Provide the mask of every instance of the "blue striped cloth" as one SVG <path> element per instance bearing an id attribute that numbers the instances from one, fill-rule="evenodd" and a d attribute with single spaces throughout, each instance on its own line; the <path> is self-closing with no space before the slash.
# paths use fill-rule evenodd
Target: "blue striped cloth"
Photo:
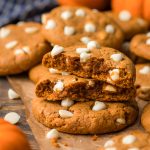
<path id="1" fill-rule="evenodd" d="M 39 22 L 40 21 L 40 17 L 42 13 L 49 11 L 53 8 L 57 6 L 57 4 L 56 0 L 0 0 L 0 26 L 2 26 L 11 23 L 15 23 L 19 21 L 35 21 Z"/>

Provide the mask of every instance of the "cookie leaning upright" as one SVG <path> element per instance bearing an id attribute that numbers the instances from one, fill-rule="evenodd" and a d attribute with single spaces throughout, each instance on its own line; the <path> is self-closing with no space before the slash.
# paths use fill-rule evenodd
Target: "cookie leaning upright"
<path id="1" fill-rule="evenodd" d="M 9 25 L 1 28 L 0 31 L 0 55 L 1 59 L 0 60 L 0 76 L 20 73 L 27 70 L 33 66 L 40 62 L 44 54 L 48 52 L 51 48 L 50 46 L 45 40 L 41 33 L 41 25 L 38 23 L 29 22 L 27 23 L 13 25 Z"/>
<path id="2" fill-rule="evenodd" d="M 42 62 L 45 67 L 50 68 L 55 68 L 59 70 L 65 71 L 80 77 L 87 78 L 91 78 L 103 81 L 119 87 L 122 87 L 129 88 L 134 86 L 135 76 L 135 67 L 131 60 L 126 56 L 120 52 L 112 48 L 105 47 L 101 47 L 97 48 L 97 44 L 92 42 L 91 46 L 89 43 L 87 47 L 82 45 L 74 46 L 65 48 L 57 45 L 52 49 L 52 51 L 44 55 Z"/>
<path id="3" fill-rule="evenodd" d="M 83 7 L 74 7 L 64 6 L 62 7 L 58 7 L 54 9 L 49 13 L 43 15 L 42 17 L 43 29 L 43 33 L 45 37 L 47 40 L 55 45 L 57 44 L 65 47 L 67 46 L 71 46 L 77 44 L 81 44 L 81 43 L 86 45 L 89 41 L 96 41 L 99 45 L 111 47 L 118 48 L 120 47 L 122 42 L 123 42 L 124 37 L 122 32 L 118 25 L 108 17 L 106 15 L 99 12 L 96 12 L 90 9 Z"/>

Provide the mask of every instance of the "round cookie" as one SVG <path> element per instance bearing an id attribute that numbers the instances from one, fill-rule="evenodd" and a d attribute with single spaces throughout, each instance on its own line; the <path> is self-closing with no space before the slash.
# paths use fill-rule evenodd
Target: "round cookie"
<path id="1" fill-rule="evenodd" d="M 39 99 L 37 98 L 33 100 L 32 105 L 33 114 L 36 119 L 41 123 L 46 126 L 50 128 L 54 128 L 62 132 L 74 134 L 99 134 L 113 132 L 121 130 L 134 123 L 137 117 L 138 113 L 138 109 L 135 101 L 131 101 L 130 103 L 107 103 L 90 101 L 88 102 L 76 102 L 75 104 L 68 102 L 67 103 L 61 102 L 61 104 L 57 102 L 49 102 L 43 99 Z"/>
<path id="2" fill-rule="evenodd" d="M 47 43 L 45 39 L 41 33 L 41 26 L 39 23 L 27 22 L 29 23 L 25 23 L 13 25 L 9 25 L 1 28 L 0 31 L 0 76 L 20 73 L 27 70 L 41 61 L 44 54 L 48 52 L 51 48 L 49 44 Z"/>
<path id="3" fill-rule="evenodd" d="M 101 150 L 149 150 L 150 146 L 150 135 L 147 133 L 137 130 L 132 130 L 134 131 L 131 131 L 127 133 L 125 133 L 115 136 L 111 139 L 107 140 L 104 144 L 103 148 L 98 149 Z"/>
<path id="4" fill-rule="evenodd" d="M 137 93 L 136 96 L 141 99 L 144 100 L 150 101 L 150 63 L 145 63 L 147 64 L 140 64 L 136 65 L 136 80 L 135 85 L 137 89 Z"/>
<path id="5" fill-rule="evenodd" d="M 134 17 L 131 15 L 129 11 L 124 10 L 122 11 L 121 12 L 117 14 L 118 13 L 108 12 L 106 13 L 107 15 L 108 16 L 116 22 L 120 27 L 124 33 L 125 35 L 125 39 L 129 40 L 130 39 L 135 35 L 139 33 L 143 33 L 147 31 L 149 26 L 147 25 L 149 25 L 147 21 L 143 20 L 142 18 Z"/>
<path id="6" fill-rule="evenodd" d="M 130 45 L 130 48 L 133 53 L 138 56 L 144 58 L 142 59 L 150 60 L 150 32 L 146 34 L 142 34 L 136 35 L 132 38 Z"/>
<path id="7" fill-rule="evenodd" d="M 58 7 L 54 9 L 49 13 L 43 15 L 42 17 L 43 29 L 43 33 L 46 39 L 50 42 L 56 45 L 57 44 L 65 47 L 67 46 L 71 46 L 76 44 L 80 44 L 82 43 L 86 45 L 88 42 L 93 41 L 97 41 L 99 45 L 112 47 L 115 48 L 119 48 L 124 39 L 122 31 L 116 23 L 104 14 L 97 12 L 95 12 L 90 9 L 83 7 L 77 7 L 61 6 L 63 7 Z"/>
<path id="8" fill-rule="evenodd" d="M 150 116 L 149 118 L 150 112 L 150 104 L 148 104 L 144 107 L 141 118 L 141 123 L 143 127 L 144 127 L 146 131 L 150 132 Z"/>
<path id="9" fill-rule="evenodd" d="M 35 83 L 37 83 L 40 79 L 44 77 L 45 73 L 49 72 L 48 71 L 48 68 L 47 68 L 40 64 L 41 65 L 38 65 L 30 69 L 28 75 L 30 80 L 34 82 Z"/>

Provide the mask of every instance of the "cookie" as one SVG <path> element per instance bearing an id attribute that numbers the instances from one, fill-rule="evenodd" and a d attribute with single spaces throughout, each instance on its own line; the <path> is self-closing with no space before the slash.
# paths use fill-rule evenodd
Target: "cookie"
<path id="1" fill-rule="evenodd" d="M 1 53 L 0 54 L 0 76 L 20 73 L 27 70 L 33 66 L 39 63 L 42 59 L 43 55 L 49 51 L 50 51 L 51 47 L 50 46 L 42 35 L 41 32 L 41 26 L 39 23 L 27 22 L 29 23 L 25 23 L 16 25 L 9 25 L 1 28 L 0 31 L 0 49 Z"/>
<path id="2" fill-rule="evenodd" d="M 105 14 L 109 17 L 115 21 L 120 27 L 125 35 L 125 38 L 128 40 L 132 38 L 133 36 L 137 34 L 146 32 L 148 29 L 149 25 L 147 21 L 141 18 L 135 17 L 132 16 L 129 11 L 125 10 L 121 11 L 120 13 L 108 12 Z"/>
<path id="3" fill-rule="evenodd" d="M 145 59 L 139 56 L 138 56 L 131 51 L 130 47 L 130 43 L 131 42 L 127 41 L 123 43 L 121 48 L 120 51 L 122 52 L 130 58 L 134 63 L 135 64 L 147 63 L 149 61 Z"/>
<path id="4" fill-rule="evenodd" d="M 141 98 L 139 99 L 150 101 L 150 63 L 146 63 L 148 64 L 140 64 L 136 65 L 136 80 L 135 85 L 137 89 L 137 94 L 136 94 L 138 98 Z"/>
<path id="5" fill-rule="evenodd" d="M 115 48 L 119 48 L 121 44 L 123 41 L 124 37 L 122 32 L 118 25 L 112 20 L 104 14 L 98 12 L 94 12 L 93 10 L 83 7 L 79 7 L 61 6 L 63 7 L 58 7 L 54 9 L 49 13 L 45 14 L 42 17 L 43 29 L 43 34 L 47 40 L 55 45 L 60 45 L 66 47 L 82 43 L 86 45 L 91 41 L 96 41 L 99 45 L 111 47 Z"/>
<path id="6" fill-rule="evenodd" d="M 149 118 L 150 112 L 150 104 L 148 104 L 144 107 L 141 118 L 141 123 L 145 130 L 149 132 L 150 132 L 150 116 Z"/>
<path id="7" fill-rule="evenodd" d="M 44 77 L 45 73 L 48 72 L 48 69 L 42 65 L 40 65 L 42 64 L 38 65 L 30 69 L 28 75 L 30 80 L 34 82 L 35 83 L 37 83 L 40 79 Z"/>
<path id="8" fill-rule="evenodd" d="M 71 75 L 67 72 L 61 72 L 56 69 L 50 68 L 45 69 L 44 67 L 40 65 L 34 68 L 33 69 L 34 72 L 32 73 L 30 78 L 33 79 L 37 79 L 37 75 L 38 77 L 42 74 L 43 75 L 39 81 L 36 85 L 35 92 L 38 97 L 42 97 L 47 99 L 51 101 L 52 100 L 54 101 L 59 100 L 68 99 L 68 98 L 72 100 L 83 101 L 86 99 L 96 100 L 103 101 L 124 101 L 131 100 L 135 95 L 135 89 L 134 87 L 130 88 L 123 88 L 117 87 L 107 83 L 105 83 L 99 80 L 81 78 L 74 75 Z"/>
<path id="9" fill-rule="evenodd" d="M 62 132 L 74 134 L 100 134 L 113 132 L 121 130 L 134 123 L 137 117 L 138 111 L 135 101 L 133 101 L 129 103 L 105 103 L 96 101 L 96 102 L 92 101 L 86 102 L 77 102 L 73 104 L 74 103 L 66 102 L 68 103 L 60 102 L 62 103 L 54 102 L 50 102 L 43 99 L 42 99 L 37 98 L 33 100 L 32 105 L 32 111 L 35 118 L 41 123 L 46 126 L 50 128 L 54 128 Z"/>
<path id="10" fill-rule="evenodd" d="M 144 58 L 142 59 L 150 60 L 150 32 L 146 34 L 142 34 L 136 35 L 132 38 L 130 45 L 130 48 L 133 53 L 138 56 Z"/>
<path id="11" fill-rule="evenodd" d="M 74 46 L 65 48 L 57 45 L 53 48 L 51 52 L 44 55 L 42 62 L 45 67 L 50 68 L 54 68 L 68 72 L 69 72 L 80 77 L 87 78 L 91 78 L 99 80 L 115 85 L 119 87 L 128 87 L 126 88 L 133 87 L 133 86 L 135 78 L 135 69 L 134 65 L 130 59 L 126 56 L 120 52 L 112 48 L 104 47 L 96 48 L 96 43 L 92 43 L 91 46 L 87 47 L 83 46 Z"/>
<path id="12" fill-rule="evenodd" d="M 99 149 L 100 150 L 149 150 L 150 146 L 150 135 L 147 133 L 141 131 L 135 130 L 131 131 L 127 133 L 125 133 L 118 135 L 114 136 L 113 138 L 108 140 L 104 143 L 104 147 Z"/>

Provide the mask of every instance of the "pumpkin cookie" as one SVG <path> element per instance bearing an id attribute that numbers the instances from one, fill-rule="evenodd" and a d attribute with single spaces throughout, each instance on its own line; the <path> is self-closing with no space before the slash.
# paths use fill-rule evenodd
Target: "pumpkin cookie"
<path id="1" fill-rule="evenodd" d="M 138 111 L 135 101 L 130 101 L 130 103 L 105 103 L 97 101 L 82 102 L 78 102 L 74 103 L 69 101 L 61 101 L 61 103 L 55 102 L 50 102 L 43 99 L 39 99 L 37 98 L 33 100 L 32 105 L 33 114 L 36 119 L 41 123 L 46 126 L 50 128 L 54 128 L 62 132 L 74 134 L 99 134 L 113 132 L 121 130 L 134 123 L 137 117 Z"/>
<path id="2" fill-rule="evenodd" d="M 83 44 L 87 45 L 88 42 L 92 41 L 96 41 L 99 45 L 111 47 L 115 48 L 119 48 L 124 39 L 122 31 L 116 23 L 104 14 L 98 12 L 94 12 L 93 10 L 83 7 L 77 7 L 61 6 L 63 7 L 58 7 L 54 9 L 49 13 L 43 15 L 42 17 L 43 29 L 43 33 L 46 39 L 50 42 L 54 44 L 57 44 L 65 47 L 83 43 Z"/>
<path id="3" fill-rule="evenodd" d="M 149 150 L 150 146 L 150 135 L 147 133 L 141 131 L 135 130 L 131 131 L 127 133 L 124 133 L 113 137 L 113 138 L 108 140 L 104 143 L 104 147 L 99 149 L 100 150 Z"/>
<path id="4" fill-rule="evenodd" d="M 129 11 L 125 10 L 124 10 L 119 13 L 107 12 L 106 15 L 108 16 L 116 22 L 120 27 L 124 33 L 125 34 L 125 38 L 128 40 L 132 38 L 135 35 L 139 33 L 143 33 L 147 31 L 149 26 L 148 22 L 147 21 L 142 19 L 142 18 L 133 17 L 130 13 Z"/>
<path id="5" fill-rule="evenodd" d="M 105 83 L 99 80 L 81 78 L 74 75 L 71 75 L 67 72 L 61 72 L 56 69 L 51 68 L 47 69 L 41 65 L 38 66 L 32 69 L 33 70 L 30 74 L 30 78 L 34 80 L 38 78 L 38 81 L 40 77 L 42 79 L 37 83 L 36 87 L 35 92 L 38 97 L 42 97 L 53 101 L 65 99 L 69 99 L 68 98 L 72 100 L 83 101 L 86 99 L 106 101 L 126 101 L 132 99 L 135 95 L 135 91 L 134 87 L 130 88 L 123 88 L 117 87 L 107 83 Z M 42 77 L 39 76 L 43 75 L 42 76 Z"/>
<path id="6" fill-rule="evenodd" d="M 135 69 L 134 65 L 130 59 L 126 56 L 120 52 L 114 49 L 106 47 L 103 47 L 97 48 L 95 42 L 94 42 L 90 45 L 86 47 L 82 45 L 83 46 L 74 46 L 65 48 L 57 45 L 53 48 L 51 52 L 44 55 L 43 60 L 42 62 L 45 67 L 50 68 L 56 68 L 64 71 L 69 72 L 80 77 L 87 78 L 91 78 L 99 80 L 115 85 L 119 87 L 128 87 L 126 88 L 133 87 L 133 86 L 135 78 Z"/>
<path id="7" fill-rule="evenodd" d="M 144 100 L 150 101 L 150 64 L 148 63 L 146 64 L 140 64 L 136 65 L 136 80 L 135 85 L 137 88 L 137 97 Z"/>
<path id="8" fill-rule="evenodd" d="M 51 48 L 50 46 L 45 40 L 41 33 L 41 26 L 39 23 L 27 22 L 29 23 L 25 23 L 16 25 L 9 25 L 1 28 L 0 31 L 0 52 L 1 50 L 0 57 L 0 75 L 4 75 L 15 74 L 20 73 L 27 70 L 40 62 L 44 54 L 48 52 Z"/>
<path id="9" fill-rule="evenodd" d="M 142 59 L 150 60 L 150 32 L 146 34 L 140 34 L 133 37 L 130 44 L 130 48 L 133 53 L 138 56 L 144 58 Z"/>
<path id="10" fill-rule="evenodd" d="M 42 65 L 38 65 L 30 69 L 28 75 L 30 80 L 34 82 L 35 83 L 37 83 L 40 79 L 44 77 L 45 73 L 48 72 L 48 69 Z"/>
<path id="11" fill-rule="evenodd" d="M 144 107 L 141 118 L 141 123 L 143 127 L 144 127 L 146 131 L 150 132 L 150 116 L 149 118 L 150 112 L 150 104 L 148 104 Z"/>

